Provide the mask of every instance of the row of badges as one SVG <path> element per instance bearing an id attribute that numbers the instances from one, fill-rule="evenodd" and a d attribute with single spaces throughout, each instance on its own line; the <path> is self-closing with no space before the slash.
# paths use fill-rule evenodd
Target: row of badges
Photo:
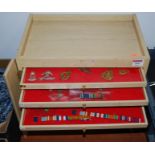
<path id="1" fill-rule="evenodd" d="M 112 69 L 110 69 L 106 71 L 101 73 L 101 78 L 102 78 L 109 81 L 113 79 L 114 78 L 114 74 Z M 55 80 L 54 74 L 50 71 L 46 71 L 42 73 L 40 78 L 38 79 L 41 80 Z M 60 75 L 60 79 L 62 80 L 66 80 L 70 79 L 71 75 L 72 72 L 70 71 L 65 71 L 67 72 L 62 72 Z M 30 75 L 28 79 L 28 81 L 36 81 L 37 79 L 36 74 L 33 70 L 30 74 Z M 120 69 L 119 71 L 119 75 L 123 76 L 124 75 L 128 74 L 129 71 L 124 69 Z M 91 70 L 86 68 L 79 68 L 80 70 L 81 71 L 87 74 L 91 73 Z"/>
<path id="2" fill-rule="evenodd" d="M 88 113 L 87 111 L 80 111 L 79 115 L 76 115 L 75 109 L 73 112 L 72 110 L 72 115 L 68 116 L 70 115 L 62 115 L 64 116 L 60 115 L 46 116 L 41 117 L 41 122 L 52 121 L 50 120 L 55 121 L 63 121 L 78 120 L 87 121 L 93 119 L 91 118 L 96 118 L 111 119 L 125 121 L 130 122 L 139 123 L 141 122 L 141 118 L 136 117 L 132 117 L 123 115 L 109 114 L 100 113 L 96 112 L 92 112 Z M 33 120 L 34 122 L 38 122 L 39 121 L 39 117 L 34 117 Z"/>

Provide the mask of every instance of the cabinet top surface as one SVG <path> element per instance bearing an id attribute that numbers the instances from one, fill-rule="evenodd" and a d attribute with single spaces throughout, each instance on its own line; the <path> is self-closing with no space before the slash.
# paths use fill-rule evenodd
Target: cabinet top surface
<path id="1" fill-rule="evenodd" d="M 136 27 L 132 19 L 132 16 L 108 16 L 94 16 L 88 15 L 90 16 L 58 16 L 35 16 L 31 19 L 28 31 L 27 30 L 26 38 L 21 51 L 19 55 L 28 58 L 63 58 L 61 59 L 68 58 L 92 58 L 111 57 L 115 58 L 122 57 L 130 57 L 128 58 L 136 57 L 140 57 L 145 55 L 142 51 L 139 39 L 137 35 Z"/>

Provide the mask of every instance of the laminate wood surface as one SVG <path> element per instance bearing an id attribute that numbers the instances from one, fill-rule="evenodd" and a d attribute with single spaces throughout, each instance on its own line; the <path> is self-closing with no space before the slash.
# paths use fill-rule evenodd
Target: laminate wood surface
<path id="1" fill-rule="evenodd" d="M 0 59 L 0 67 L 4 67 L 3 68 L 7 67 L 8 63 L 9 65 L 10 60 L 8 59 Z"/>
<path id="2" fill-rule="evenodd" d="M 138 55 L 144 55 L 143 51 L 142 51 L 137 37 L 137 33 L 135 33 L 135 28 L 132 20 L 117 20 L 114 17 L 113 20 L 107 20 L 107 17 L 103 15 L 72 15 L 68 16 L 58 15 L 51 15 L 50 19 L 47 18 L 47 16 L 44 16 L 45 21 L 41 18 L 35 21 L 35 16 L 32 17 L 33 21 L 30 26 L 25 44 L 25 47 L 23 52 L 23 56 L 31 58 L 38 56 L 42 58 L 47 57 L 55 57 L 62 58 L 60 57 L 66 58 L 70 57 L 72 58 L 85 57 L 89 57 L 91 58 L 104 56 L 105 57 L 113 56 L 114 57 L 122 56 L 129 57 L 133 54 L 133 50 Z M 61 19 L 57 20 L 61 17 Z"/>
<path id="3" fill-rule="evenodd" d="M 18 120 L 20 120 L 20 115 L 21 111 L 18 105 L 19 98 L 20 94 L 19 81 L 18 72 L 15 60 L 13 59 L 12 59 L 9 64 L 6 70 L 5 69 L 4 77 L 6 84 L 8 88 L 9 93 L 13 104 L 14 109 L 16 113 Z"/>
<path id="4" fill-rule="evenodd" d="M 64 131 L 42 132 L 30 132 L 26 133 L 21 136 L 21 141 L 24 142 L 146 142 L 147 140 L 145 130 L 103 130 L 98 130 L 94 131 L 86 131 L 85 135 L 82 131 Z"/>

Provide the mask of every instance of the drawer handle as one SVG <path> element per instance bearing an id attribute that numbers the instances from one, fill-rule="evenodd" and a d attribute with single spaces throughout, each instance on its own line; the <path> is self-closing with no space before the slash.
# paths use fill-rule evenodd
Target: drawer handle
<path id="1" fill-rule="evenodd" d="M 86 135 L 86 129 L 82 129 L 83 133 L 83 136 L 85 139 Z"/>
<path id="2" fill-rule="evenodd" d="M 82 89 L 85 89 L 86 87 L 86 85 L 82 85 Z"/>
<path id="3" fill-rule="evenodd" d="M 84 109 L 86 108 L 86 104 L 84 104 L 82 105 Z"/>
<path id="4" fill-rule="evenodd" d="M 25 87 L 27 86 L 23 85 L 19 87 L 22 89 L 27 88 Z"/>
<path id="5" fill-rule="evenodd" d="M 82 130 L 84 134 L 86 131 L 86 129 L 84 128 Z"/>

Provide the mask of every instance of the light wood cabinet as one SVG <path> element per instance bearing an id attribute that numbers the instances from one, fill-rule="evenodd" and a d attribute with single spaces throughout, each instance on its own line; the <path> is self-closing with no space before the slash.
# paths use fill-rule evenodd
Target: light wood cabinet
<path id="1" fill-rule="evenodd" d="M 145 78 L 150 59 L 137 19 L 135 15 L 94 15 L 90 14 L 58 15 L 34 15 L 29 17 L 21 43 L 15 60 L 11 61 L 5 73 L 5 77 L 14 106 L 15 111 L 20 122 L 20 127 L 22 131 L 41 130 L 76 130 L 99 129 L 137 128 L 146 128 L 148 124 L 144 108 L 149 102 L 145 89 L 147 82 Z M 81 116 L 79 116 L 81 111 L 85 111 L 89 117 L 89 120 L 81 120 Z M 42 80 L 45 72 L 50 72 L 50 76 L 55 78 Z M 91 95 L 100 92 L 103 97 L 96 98 Z M 60 116 L 60 120 L 53 120 L 53 115 Z M 71 91 L 79 95 L 75 97 L 71 96 Z M 63 116 L 67 116 L 70 115 L 68 120 L 63 120 Z M 51 99 L 51 95 L 59 96 L 61 91 L 61 96 Z M 100 116 L 90 116 L 92 112 Z M 34 77 L 34 80 L 30 80 L 32 72 Z M 85 99 L 80 96 L 85 93 Z M 43 121 L 42 117 L 49 118 Z M 91 72 L 84 71 L 83 69 L 89 70 Z M 72 114 L 72 111 L 76 112 L 76 114 Z M 108 114 L 108 118 L 103 116 Z M 65 78 L 61 76 L 69 76 Z"/>

